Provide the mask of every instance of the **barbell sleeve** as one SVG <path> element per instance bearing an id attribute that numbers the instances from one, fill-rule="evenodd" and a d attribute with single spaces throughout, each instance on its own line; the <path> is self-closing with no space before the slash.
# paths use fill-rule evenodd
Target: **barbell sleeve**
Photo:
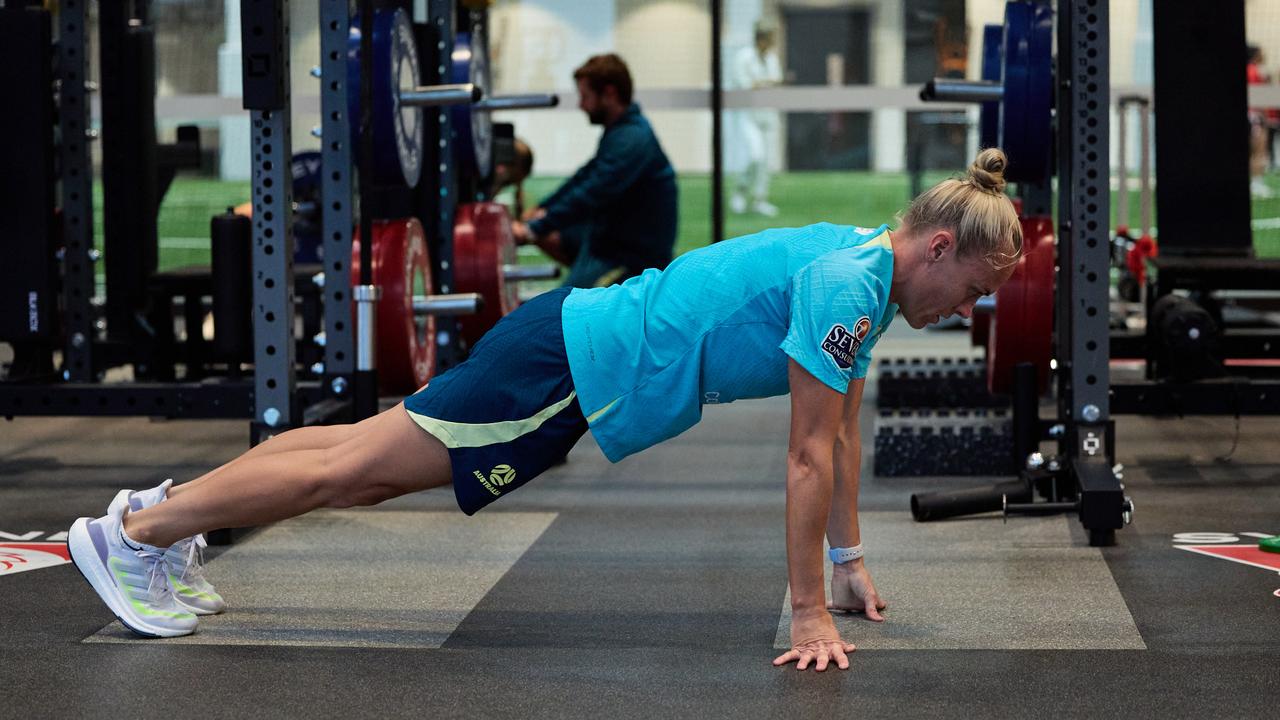
<path id="1" fill-rule="evenodd" d="M 1004 92 L 1003 87 L 999 82 L 958 80 L 946 78 L 935 78 L 925 83 L 920 92 L 920 100 L 930 102 L 954 102 L 977 103 L 1002 101 Z"/>
<path id="2" fill-rule="evenodd" d="M 477 314 L 484 304 L 483 297 L 477 293 L 459 293 L 457 294 L 427 295 L 414 295 L 412 302 L 414 315 L 431 315 L 441 317 L 448 316 L 471 315 Z"/>
<path id="3" fill-rule="evenodd" d="M 483 90 L 478 86 L 471 83 L 458 83 L 416 87 L 409 90 L 401 90 L 399 95 L 401 104 L 418 107 L 430 107 L 471 104 L 479 102 L 483 96 Z"/>
<path id="4" fill-rule="evenodd" d="M 911 496 L 910 505 L 913 518 L 918 522 L 922 522 L 1002 510 L 1012 501 L 1016 503 L 1029 503 L 1034 499 L 1029 485 L 1024 480 L 1015 480 L 999 484 L 965 489 L 919 493 Z"/>
<path id="5" fill-rule="evenodd" d="M 558 106 L 559 102 L 558 94 L 551 93 L 549 94 L 535 94 L 494 96 L 477 102 L 472 105 L 472 110 L 487 112 L 495 111 L 529 109 L 550 108 Z"/>
<path id="6" fill-rule="evenodd" d="M 376 328 L 377 306 L 382 294 L 382 288 L 375 285 L 355 285 L 352 289 L 352 295 L 356 303 L 357 330 L 356 337 L 356 371 L 372 371 L 376 366 Z"/>
<path id="7" fill-rule="evenodd" d="M 504 264 L 501 269 L 505 280 L 515 282 L 530 280 L 545 280 L 558 278 L 560 274 L 559 266 L 553 264 L 539 265 L 524 265 Z"/>

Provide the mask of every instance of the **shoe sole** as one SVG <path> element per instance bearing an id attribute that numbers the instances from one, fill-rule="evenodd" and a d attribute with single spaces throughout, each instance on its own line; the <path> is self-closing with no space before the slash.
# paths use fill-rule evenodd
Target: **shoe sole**
<path id="1" fill-rule="evenodd" d="M 179 631 L 158 627 L 136 618 L 127 610 L 128 604 L 106 569 L 99 560 L 97 551 L 89 535 L 88 524 L 91 519 L 84 517 L 77 520 L 72 526 L 68 536 L 68 546 L 72 561 L 79 572 L 122 624 L 132 632 L 142 637 L 155 638 L 184 636 L 193 633 L 195 629 L 188 631 Z"/>

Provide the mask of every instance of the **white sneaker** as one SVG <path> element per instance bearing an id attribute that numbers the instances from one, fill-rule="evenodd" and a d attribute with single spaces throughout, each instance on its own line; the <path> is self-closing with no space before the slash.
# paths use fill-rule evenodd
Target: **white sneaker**
<path id="1" fill-rule="evenodd" d="M 203 571 L 203 550 L 207 545 L 203 535 L 197 535 L 178 542 L 165 551 L 164 559 L 166 579 L 177 603 L 185 609 L 197 615 L 211 615 L 220 613 L 226 609 L 225 601 L 205 577 Z M 121 490 L 108 508 L 109 515 L 120 505 L 136 511 L 153 506 L 166 499 L 168 490 L 172 484 L 172 479 L 168 479 L 158 486 L 147 490 L 134 492 L 126 490 Z"/>
<path id="2" fill-rule="evenodd" d="M 764 200 L 757 200 L 753 205 L 753 210 L 757 213 L 766 217 L 772 218 L 777 216 L 779 212 L 778 208 L 774 205 Z"/>
<path id="3" fill-rule="evenodd" d="M 1269 199 L 1275 197 L 1275 192 L 1260 178 L 1255 178 L 1250 185 L 1251 195 L 1256 198 L 1263 199 Z"/>
<path id="4" fill-rule="evenodd" d="M 742 214 L 746 212 L 747 208 L 747 199 L 742 195 L 734 193 L 730 198 L 730 202 L 729 203 L 731 211 L 736 214 Z"/>
<path id="5" fill-rule="evenodd" d="M 72 561 L 97 593 L 121 622 L 134 633 L 149 637 L 173 637 L 191 634 L 197 628 L 197 617 L 177 604 L 167 581 L 164 562 L 165 550 L 153 546 L 127 543 L 123 535 L 123 514 L 126 503 L 113 503 L 115 511 L 97 519 L 80 517 L 69 530 L 68 545 Z"/>
<path id="6" fill-rule="evenodd" d="M 203 551 L 207 544 L 203 535 L 199 534 L 176 543 L 166 551 L 165 562 L 168 581 L 178 604 L 198 615 L 211 615 L 223 612 L 226 607 L 225 601 L 203 574 Z"/>

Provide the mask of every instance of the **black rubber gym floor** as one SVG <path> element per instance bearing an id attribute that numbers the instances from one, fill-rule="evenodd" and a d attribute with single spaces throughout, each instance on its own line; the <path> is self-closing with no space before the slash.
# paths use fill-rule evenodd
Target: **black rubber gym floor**
<path id="1" fill-rule="evenodd" d="M 1280 555 L 1271 569 L 1221 557 L 1257 541 L 1251 534 L 1280 534 L 1280 420 L 1245 418 L 1237 432 L 1233 419 L 1120 418 L 1118 449 L 1138 512 L 1114 548 L 1089 548 L 1075 518 L 973 518 L 921 525 L 910 522 L 907 497 L 916 490 L 981 484 L 984 478 L 874 478 L 867 451 L 861 504 L 869 567 L 889 605 L 884 626 L 842 616 L 840 626 L 859 647 L 848 672 L 805 673 L 770 666 L 789 623 L 783 535 L 787 400 L 783 398 L 708 408 L 703 424 L 681 437 L 613 467 L 587 438 L 564 465 L 472 519 L 458 513 L 447 490 L 405 498 L 371 509 L 323 512 L 259 530 L 229 548 L 214 548 L 207 572 L 232 604 L 226 615 L 204 620 L 197 635 L 172 641 L 138 640 L 124 633 L 72 566 L 57 560 L 58 536 L 79 515 L 99 515 L 117 488 L 149 486 L 168 476 L 187 480 L 246 448 L 244 422 L 154 422 L 143 419 L 20 419 L 0 425 L 0 557 L 36 569 L 0 573 L 0 717 L 494 717 L 904 716 L 909 717 L 1274 717 L 1280 702 Z M 887 337 L 879 352 L 947 352 L 946 336 L 920 341 Z M 870 447 L 874 398 L 867 394 L 866 447 Z"/>

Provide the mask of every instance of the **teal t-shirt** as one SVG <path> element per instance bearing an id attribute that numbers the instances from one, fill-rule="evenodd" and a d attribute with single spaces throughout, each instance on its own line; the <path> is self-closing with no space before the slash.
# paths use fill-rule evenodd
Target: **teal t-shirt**
<path id="1" fill-rule="evenodd" d="M 851 379 L 866 377 L 871 349 L 897 312 L 888 299 L 893 275 L 893 254 L 886 225 L 871 229 L 822 223 L 801 228 L 769 230 L 705 247 L 680 256 L 664 270 L 650 269 L 618 286 L 573 291 L 564 301 L 562 319 L 567 356 L 581 407 L 601 451 L 613 462 L 681 433 L 700 420 L 703 406 L 788 393 L 788 356 L 829 387 L 844 394 Z"/>

